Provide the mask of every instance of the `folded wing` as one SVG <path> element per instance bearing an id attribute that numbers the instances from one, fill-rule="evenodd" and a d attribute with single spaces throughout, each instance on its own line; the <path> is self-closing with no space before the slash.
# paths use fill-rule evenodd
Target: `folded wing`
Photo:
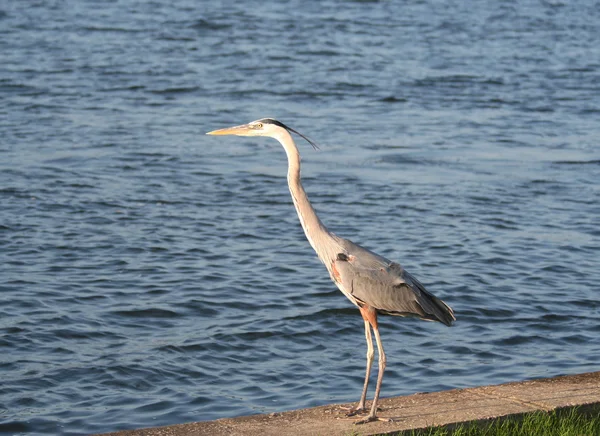
<path id="1" fill-rule="evenodd" d="M 420 282 L 398 264 L 391 261 L 349 241 L 345 241 L 344 253 L 339 253 L 334 263 L 342 286 L 357 300 L 359 304 L 371 306 L 381 313 L 399 316 L 417 317 L 426 320 L 441 322 L 449 326 L 455 319 L 452 309 L 444 302 L 427 291 Z"/>

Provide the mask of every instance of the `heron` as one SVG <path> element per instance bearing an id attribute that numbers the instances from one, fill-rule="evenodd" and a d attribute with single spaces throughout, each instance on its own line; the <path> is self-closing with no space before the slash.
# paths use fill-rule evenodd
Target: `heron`
<path id="1" fill-rule="evenodd" d="M 299 132 L 272 118 L 264 118 L 246 124 L 216 130 L 206 133 L 212 135 L 261 136 L 274 138 L 282 145 L 287 156 L 288 166 L 287 178 L 289 190 L 301 225 L 308 241 L 328 271 L 332 280 L 342 293 L 358 308 L 363 319 L 367 348 L 366 361 L 366 373 L 361 397 L 356 407 L 349 410 L 348 416 L 367 416 L 355 422 L 361 424 L 376 421 L 390 421 L 377 416 L 377 409 L 386 362 L 386 357 L 380 335 L 378 323 L 378 314 L 406 317 L 414 317 L 424 320 L 441 322 L 449 327 L 455 319 L 454 312 L 446 303 L 432 294 L 412 275 L 399 264 L 377 254 L 330 231 L 321 221 L 308 198 L 301 181 L 301 158 L 297 147 L 292 137 L 292 133 L 299 135 L 317 149 L 316 143 Z M 366 400 L 371 370 L 374 358 L 373 334 L 378 348 L 378 373 L 373 401 L 367 415 Z"/>

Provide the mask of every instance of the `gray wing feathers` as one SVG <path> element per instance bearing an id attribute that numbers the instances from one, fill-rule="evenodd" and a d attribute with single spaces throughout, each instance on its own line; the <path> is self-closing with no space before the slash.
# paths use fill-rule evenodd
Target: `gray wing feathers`
<path id="1" fill-rule="evenodd" d="M 441 300 L 429 293 L 420 282 L 400 266 L 347 240 L 347 252 L 338 255 L 335 265 L 343 286 L 359 301 L 365 303 L 383 313 L 392 315 L 417 317 L 422 319 L 441 322 L 449 326 L 455 318 L 452 309 Z"/>
<path id="2" fill-rule="evenodd" d="M 407 283 L 412 283 L 411 287 L 420 291 L 422 297 L 425 297 L 420 300 L 420 305 L 424 308 L 425 312 L 434 316 L 436 320 L 441 322 L 448 326 L 450 326 L 455 319 L 453 310 L 444 302 L 427 291 L 421 283 L 408 272 L 404 271 L 404 277 Z"/>

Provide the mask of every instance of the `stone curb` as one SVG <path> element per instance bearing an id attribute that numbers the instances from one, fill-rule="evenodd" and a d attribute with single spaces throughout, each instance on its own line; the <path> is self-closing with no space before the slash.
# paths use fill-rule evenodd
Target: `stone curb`
<path id="1" fill-rule="evenodd" d="M 338 435 L 342 436 L 391 434 L 405 430 L 420 429 L 432 426 L 451 425 L 500 417 L 515 416 L 534 411 L 549 411 L 577 406 L 600 412 L 600 372 L 582 374 L 495 385 L 381 399 L 379 417 L 391 418 L 394 422 L 375 422 L 363 425 L 354 425 L 354 419 L 346 418 L 342 407 L 347 405 L 329 405 L 286 412 L 238 417 L 144 429 L 107 433 L 103 436 L 227 436 Z"/>

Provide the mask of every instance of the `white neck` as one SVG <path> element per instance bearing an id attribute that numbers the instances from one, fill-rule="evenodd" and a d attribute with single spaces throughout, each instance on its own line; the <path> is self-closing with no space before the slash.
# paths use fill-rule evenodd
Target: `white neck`
<path id="1" fill-rule="evenodd" d="M 302 227 L 309 242 L 322 262 L 329 268 L 329 265 L 336 256 L 340 249 L 337 236 L 328 230 L 318 217 L 314 209 L 309 201 L 301 182 L 300 171 L 300 156 L 297 148 L 290 134 L 286 131 L 283 131 L 275 137 L 281 144 L 286 152 L 288 160 L 288 171 L 287 178 L 290 192 Z"/>

